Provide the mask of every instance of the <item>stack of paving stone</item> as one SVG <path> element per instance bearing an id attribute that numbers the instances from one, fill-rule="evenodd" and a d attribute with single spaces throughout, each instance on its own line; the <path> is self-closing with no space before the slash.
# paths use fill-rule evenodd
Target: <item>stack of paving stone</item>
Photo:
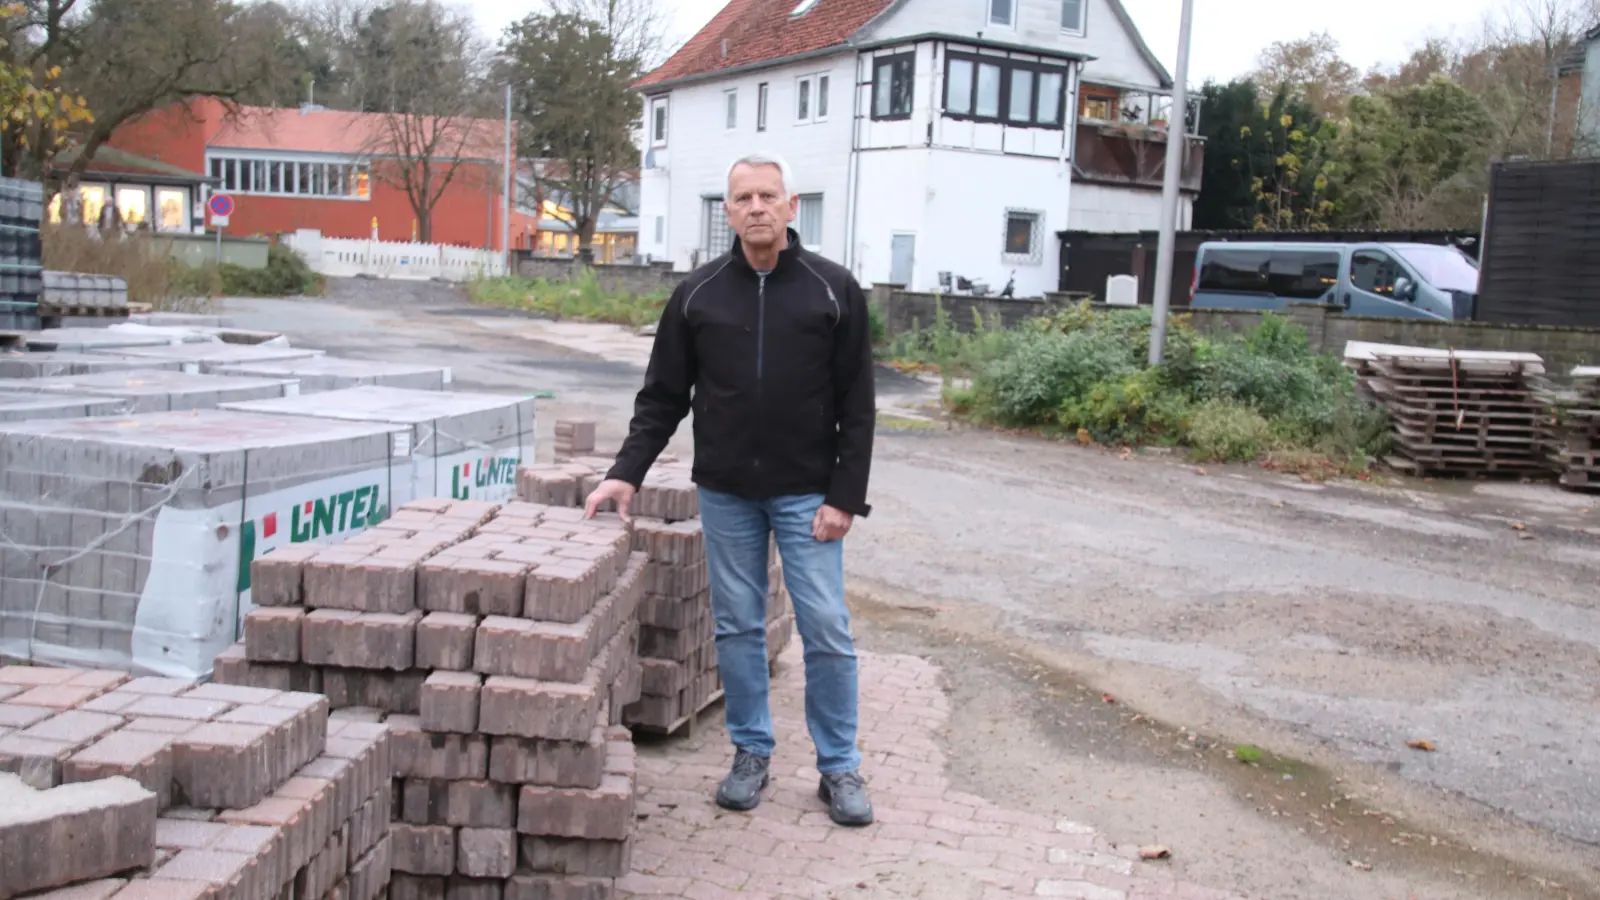
<path id="1" fill-rule="evenodd" d="M 641 663 L 644 673 L 640 699 L 623 711 L 623 722 L 638 728 L 670 734 L 679 730 L 722 696 L 702 529 L 698 514 L 698 496 L 687 464 L 664 458 L 652 468 L 631 505 L 633 550 L 647 557 L 645 597 L 639 609 Z M 579 457 L 565 463 L 521 468 L 518 481 L 519 496 L 526 501 L 562 506 L 581 506 L 602 480 L 612 461 L 602 457 Z M 794 637 L 794 621 L 775 544 L 769 542 L 767 653 L 774 661 Z"/>
<path id="2" fill-rule="evenodd" d="M 596 431 L 596 423 L 590 420 L 558 420 L 555 425 L 555 457 L 559 460 L 565 460 L 580 456 L 592 455 L 595 451 Z"/>
<path id="3" fill-rule="evenodd" d="M 1568 390 L 1553 392 L 1546 398 L 1551 411 L 1553 430 L 1551 442 L 1551 462 L 1559 469 L 1562 485 L 1575 490 L 1600 490 L 1600 367 L 1577 367 L 1571 372 L 1572 384 Z"/>
<path id="4" fill-rule="evenodd" d="M 566 897 L 605 900 L 629 868 L 635 797 L 633 746 L 625 729 L 616 728 L 622 709 L 639 697 L 637 608 L 644 589 L 645 555 L 631 552 L 629 532 L 614 515 L 583 522 L 580 510 L 514 502 L 502 505 L 434 499 L 412 503 L 363 535 L 334 547 L 291 546 L 267 554 L 252 566 L 253 592 L 258 607 L 246 616 L 243 643 L 217 658 L 218 682 L 257 685 L 307 684 L 324 690 L 335 707 L 354 707 L 389 726 L 394 741 L 391 774 L 395 781 L 392 900 L 531 900 Z"/>
<path id="5" fill-rule="evenodd" d="M 123 411 L 128 414 L 215 409 L 224 404 L 296 396 L 299 392 L 299 383 L 292 379 L 224 376 L 155 369 L 132 369 L 81 375 L 71 375 L 0 381 L 0 396 L 9 393 L 108 397 L 122 401 Z"/>
<path id="6" fill-rule="evenodd" d="M 317 695 L 156 678 L 135 678 L 106 670 L 0 667 L 0 772 L 0 832 L 0 899 L 46 891 L 56 900 L 311 900 L 378 900 L 390 879 L 390 737 L 384 726 L 330 717 L 327 699 Z"/>

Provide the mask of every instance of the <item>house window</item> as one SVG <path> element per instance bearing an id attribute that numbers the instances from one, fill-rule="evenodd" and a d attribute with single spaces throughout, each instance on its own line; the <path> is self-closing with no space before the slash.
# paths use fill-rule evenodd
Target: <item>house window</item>
<path id="1" fill-rule="evenodd" d="M 879 120 L 909 118 L 913 106 L 912 94 L 915 66 L 913 53 L 903 53 L 875 60 L 872 94 L 872 118 Z"/>
<path id="2" fill-rule="evenodd" d="M 147 222 L 149 214 L 149 194 L 146 188 L 141 187 L 124 186 L 116 188 L 116 204 L 121 221 L 127 226 L 136 226 Z"/>
<path id="3" fill-rule="evenodd" d="M 800 77 L 796 83 L 796 119 L 798 123 L 820 122 L 826 120 L 828 113 L 828 91 L 831 77 L 823 73 Z"/>
<path id="4" fill-rule="evenodd" d="M 213 157 L 209 160 L 209 170 L 220 182 L 218 190 L 239 194 L 316 197 L 335 199 L 368 199 L 370 191 L 370 174 L 368 165 L 343 162 L 306 162 L 302 161 Z"/>
<path id="5" fill-rule="evenodd" d="M 769 91 L 769 85 L 765 83 L 758 84 L 756 130 L 761 133 L 767 130 L 767 110 Z"/>
<path id="6" fill-rule="evenodd" d="M 725 91 L 725 128 L 728 130 L 733 130 L 737 128 L 737 114 L 738 110 L 737 89 Z"/>
<path id="7" fill-rule="evenodd" d="M 653 147 L 663 147 L 667 145 L 668 123 L 668 97 L 651 99 L 651 142 Z"/>
<path id="8" fill-rule="evenodd" d="M 703 201 L 702 251 L 704 260 L 714 259 L 729 251 L 732 246 L 733 238 L 722 197 L 706 197 Z"/>
<path id="9" fill-rule="evenodd" d="M 665 228 L 664 216 L 654 216 L 654 243 L 659 244 L 664 243 L 664 226 Z"/>
<path id="10" fill-rule="evenodd" d="M 78 188 L 81 205 L 81 222 L 92 225 L 98 224 L 107 200 L 107 192 L 105 187 L 98 185 L 83 185 Z"/>
<path id="11" fill-rule="evenodd" d="M 155 202 L 157 217 L 155 223 L 156 230 L 164 232 L 188 232 L 188 192 L 181 188 L 155 188 Z"/>
<path id="12" fill-rule="evenodd" d="M 823 194 L 805 194 L 800 196 L 797 223 L 797 229 L 803 246 L 812 249 L 820 247 L 822 239 Z"/>
<path id="13" fill-rule="evenodd" d="M 1014 8 L 1015 0 L 988 0 L 989 6 L 989 25 L 1011 28 L 1014 24 Z"/>
<path id="14" fill-rule="evenodd" d="M 1005 220 L 1003 258 L 1005 262 L 1029 265 L 1036 265 L 1042 262 L 1042 244 L 1040 233 L 1041 216 L 1037 211 L 1007 210 Z"/>
<path id="15" fill-rule="evenodd" d="M 1037 62 L 952 53 L 947 57 L 944 107 L 945 115 L 952 118 L 1005 123 L 1019 126 L 1058 129 L 1063 127 L 1065 89 L 1068 74 L 1064 68 Z"/>
<path id="16" fill-rule="evenodd" d="M 1108 122 L 1119 122 L 1120 94 L 1114 90 L 1097 86 L 1085 86 L 1079 112 L 1080 118 L 1093 121 Z"/>
<path id="17" fill-rule="evenodd" d="M 1085 32 L 1084 18 L 1085 10 L 1085 0 L 1061 0 L 1062 6 L 1061 27 L 1063 31 L 1069 32 L 1081 35 Z"/>

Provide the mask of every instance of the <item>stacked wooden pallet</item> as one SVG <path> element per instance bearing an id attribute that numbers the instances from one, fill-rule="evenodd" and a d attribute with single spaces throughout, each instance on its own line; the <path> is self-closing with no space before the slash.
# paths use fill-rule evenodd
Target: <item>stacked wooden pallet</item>
<path id="1" fill-rule="evenodd" d="M 1485 351 L 1447 350 L 1350 342 L 1345 353 L 1347 364 L 1356 372 L 1360 395 L 1383 407 L 1390 415 L 1395 453 L 1385 461 L 1398 470 L 1419 475 L 1538 475 L 1551 469 L 1544 446 L 1548 412 L 1540 395 L 1548 388 L 1542 359 L 1534 354 Z"/>
<path id="2" fill-rule="evenodd" d="M 1551 395 L 1552 421 L 1551 460 L 1560 472 L 1562 485 L 1579 490 L 1600 490 L 1600 367 L 1577 367 L 1572 372 L 1572 385 L 1569 390 Z"/>

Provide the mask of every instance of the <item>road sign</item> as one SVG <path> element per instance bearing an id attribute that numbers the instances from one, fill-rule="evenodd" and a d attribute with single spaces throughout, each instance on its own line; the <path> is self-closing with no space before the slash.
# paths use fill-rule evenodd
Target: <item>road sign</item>
<path id="1" fill-rule="evenodd" d="M 226 220 L 234 210 L 234 203 L 229 195 L 217 193 L 210 196 L 208 207 L 214 220 L 219 219 Z"/>
<path id="2" fill-rule="evenodd" d="M 213 227 L 220 228 L 226 228 L 229 224 L 229 217 L 225 215 L 217 215 L 213 213 L 211 220 Z"/>

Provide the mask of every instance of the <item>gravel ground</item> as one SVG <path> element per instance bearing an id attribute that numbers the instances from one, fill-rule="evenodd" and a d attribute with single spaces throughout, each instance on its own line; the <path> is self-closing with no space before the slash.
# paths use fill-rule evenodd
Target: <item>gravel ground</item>
<path id="1" fill-rule="evenodd" d="M 1252 469 L 1198 468 L 1161 454 L 1132 456 L 972 431 L 899 416 L 884 419 L 872 478 L 873 516 L 859 524 L 846 558 L 864 647 L 925 655 L 942 666 L 952 698 L 951 776 L 971 790 L 1017 806 L 1074 804 L 1078 817 L 1127 842 L 1168 844 L 1186 878 L 1263 897 L 1600 897 L 1600 502 L 1537 484 L 1313 484 Z M 438 361 L 453 366 L 458 389 L 549 391 L 538 427 L 546 448 L 556 417 L 595 417 L 603 445 L 621 440 L 649 343 L 618 329 L 553 323 L 465 308 L 453 289 L 429 283 L 337 281 L 323 299 L 228 302 L 226 310 L 240 326 L 286 329 L 294 342 L 360 358 Z M 884 371 L 880 406 L 909 410 L 933 400 L 933 387 Z M 1239 743 L 1264 748 L 1266 758 L 1249 766 L 1230 758 Z M 688 452 L 686 426 L 673 449 Z"/>

